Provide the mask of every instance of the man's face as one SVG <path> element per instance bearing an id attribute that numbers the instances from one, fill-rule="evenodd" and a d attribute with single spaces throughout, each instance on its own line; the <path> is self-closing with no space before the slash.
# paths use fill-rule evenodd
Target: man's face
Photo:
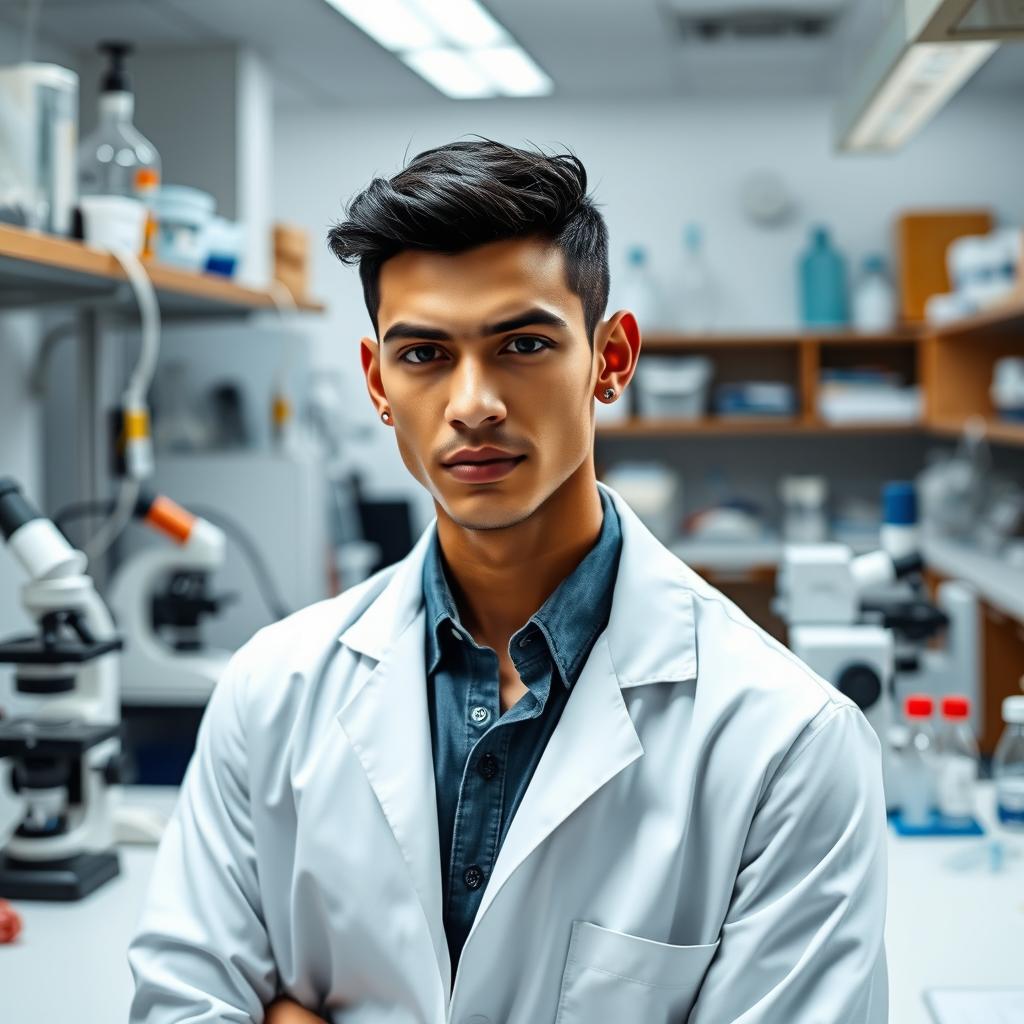
<path id="1" fill-rule="evenodd" d="M 404 463 L 454 522 L 469 529 L 501 529 L 528 519 L 590 456 L 593 443 L 593 399 L 597 368 L 586 331 L 581 299 L 566 286 L 563 255 L 557 247 L 538 238 L 491 243 L 454 255 L 406 251 L 386 261 L 380 271 L 379 344 L 363 339 L 363 364 L 369 379 L 378 371 Z M 504 450 L 516 460 L 471 467 L 452 465 L 462 451 L 487 446 Z"/>

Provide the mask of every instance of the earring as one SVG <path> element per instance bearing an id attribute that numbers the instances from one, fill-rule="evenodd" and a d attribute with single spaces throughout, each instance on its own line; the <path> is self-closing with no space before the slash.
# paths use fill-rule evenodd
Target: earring
<path id="1" fill-rule="evenodd" d="M 615 397 L 616 393 L 613 388 L 607 388 L 603 393 L 604 398 L 609 401 Z"/>
<path id="2" fill-rule="evenodd" d="M 391 413 L 387 410 L 383 410 L 380 415 L 381 421 L 388 425 L 391 421 Z"/>

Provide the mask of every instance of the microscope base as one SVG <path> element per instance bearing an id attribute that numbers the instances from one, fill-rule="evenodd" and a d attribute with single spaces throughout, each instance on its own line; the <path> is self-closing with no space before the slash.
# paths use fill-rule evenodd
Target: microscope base
<path id="1" fill-rule="evenodd" d="M 83 853 L 69 859 L 55 862 L 34 862 L 18 861 L 0 853 L 0 897 L 11 899 L 56 901 L 73 901 L 83 898 L 120 873 L 120 864 L 118 854 L 113 850 L 96 853 Z"/>

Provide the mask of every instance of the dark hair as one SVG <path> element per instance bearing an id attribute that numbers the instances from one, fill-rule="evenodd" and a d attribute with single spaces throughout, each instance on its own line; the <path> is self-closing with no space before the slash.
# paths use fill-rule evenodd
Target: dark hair
<path id="1" fill-rule="evenodd" d="M 608 234 L 604 219 L 586 193 L 587 177 L 582 161 L 570 153 L 547 155 L 477 137 L 471 141 L 458 141 L 420 153 L 392 179 L 376 178 L 347 205 L 346 219 L 333 226 L 328 235 L 329 248 L 343 263 L 358 263 L 366 305 L 376 331 L 380 299 L 379 268 L 390 257 L 409 249 L 455 254 L 486 243 L 535 236 L 550 238 L 563 252 L 568 287 L 581 298 L 588 337 L 593 345 L 593 333 L 605 310 L 609 291 Z"/>

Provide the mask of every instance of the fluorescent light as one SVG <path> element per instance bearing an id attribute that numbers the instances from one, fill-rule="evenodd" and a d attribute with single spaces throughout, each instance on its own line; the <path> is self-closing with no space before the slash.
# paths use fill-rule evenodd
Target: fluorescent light
<path id="1" fill-rule="evenodd" d="M 554 87 L 552 81 L 522 48 L 513 45 L 476 49 L 469 55 L 476 66 L 497 88 L 504 96 L 531 97 L 549 95 Z"/>
<path id="2" fill-rule="evenodd" d="M 434 48 L 402 54 L 401 60 L 448 97 L 462 99 L 493 97 L 497 91 L 492 83 L 479 71 L 466 54 L 449 48 Z"/>
<path id="3" fill-rule="evenodd" d="M 493 17 L 479 0 L 326 0 L 329 4 L 449 98 L 470 99 L 498 96 L 530 97 L 549 95 L 553 90 L 552 80 Z"/>
<path id="4" fill-rule="evenodd" d="M 853 126 L 848 137 L 847 148 L 891 150 L 902 145 L 928 121 L 991 55 L 998 46 L 997 42 L 964 42 L 960 43 L 915 43 L 908 48 L 891 71 Z"/>
<path id="5" fill-rule="evenodd" d="M 508 41 L 507 33 L 478 0 L 411 0 L 421 15 L 432 24 L 447 41 L 455 46 L 469 49 L 501 45 Z"/>
<path id="6" fill-rule="evenodd" d="M 406 0 L 326 0 L 329 4 L 348 18 L 388 51 L 399 52 L 435 46 L 441 42 L 434 26 L 423 18 Z"/>

